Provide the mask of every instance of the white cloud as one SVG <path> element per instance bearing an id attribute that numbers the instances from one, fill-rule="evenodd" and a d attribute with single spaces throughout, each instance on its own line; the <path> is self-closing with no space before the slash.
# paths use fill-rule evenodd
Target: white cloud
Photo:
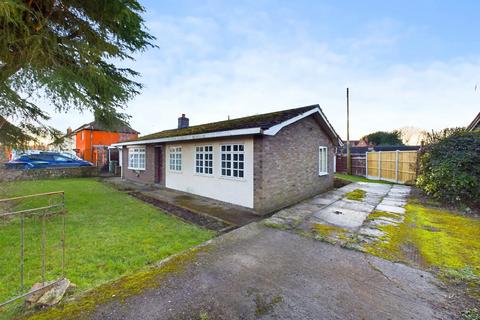
<path id="1" fill-rule="evenodd" d="M 371 62 L 395 47 L 405 34 L 401 27 L 390 21 L 381 21 L 366 27 L 362 36 L 340 40 L 334 45 L 309 35 L 308 30 L 294 27 L 287 39 L 285 30 L 279 30 L 280 35 L 272 33 L 272 22 L 268 14 L 261 12 L 247 17 L 244 13 L 236 13 L 234 18 L 190 16 L 184 18 L 160 16 L 153 17 L 148 26 L 158 38 L 159 50 L 152 50 L 139 56 L 133 67 L 143 74 L 141 80 L 146 86 L 141 95 L 131 102 L 127 110 L 132 116 L 132 126 L 144 134 L 174 127 L 178 116 L 186 112 L 193 124 L 226 119 L 228 115 L 235 117 L 272 111 L 284 108 L 319 103 L 338 132 L 345 137 L 345 87 L 351 87 L 351 137 L 358 137 L 376 130 L 391 130 L 406 126 L 434 129 L 466 125 L 479 109 L 480 95 L 475 95 L 473 89 L 480 73 L 480 59 L 475 57 L 454 59 L 449 61 L 433 61 L 415 65 L 394 64 L 378 69 Z M 55 116 L 52 122 L 63 130 L 67 123 L 73 127 L 89 120 L 90 115 L 75 116 Z M 343 50 L 336 47 L 342 42 L 349 45 Z M 295 21 L 288 20 L 288 25 L 295 25 Z"/>

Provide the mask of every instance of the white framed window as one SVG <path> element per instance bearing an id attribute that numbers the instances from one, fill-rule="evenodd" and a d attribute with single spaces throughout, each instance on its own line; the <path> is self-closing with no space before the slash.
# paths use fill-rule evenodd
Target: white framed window
<path id="1" fill-rule="evenodd" d="M 321 146 L 319 148 L 319 175 L 327 175 L 328 173 L 328 151 L 327 147 Z"/>
<path id="2" fill-rule="evenodd" d="M 128 169 L 137 170 L 145 170 L 145 159 L 146 155 L 145 151 L 145 147 L 133 147 L 128 149 Z"/>
<path id="3" fill-rule="evenodd" d="M 240 178 L 244 179 L 245 157 L 244 144 L 227 144 L 221 146 L 221 176 L 228 177 Z"/>
<path id="4" fill-rule="evenodd" d="M 175 171 L 179 172 L 182 171 L 182 147 L 170 147 L 169 150 L 169 167 L 170 171 Z"/>
<path id="5" fill-rule="evenodd" d="M 195 173 L 200 174 L 212 175 L 213 173 L 213 146 L 209 145 L 205 145 L 207 146 L 197 146 L 195 150 Z"/>

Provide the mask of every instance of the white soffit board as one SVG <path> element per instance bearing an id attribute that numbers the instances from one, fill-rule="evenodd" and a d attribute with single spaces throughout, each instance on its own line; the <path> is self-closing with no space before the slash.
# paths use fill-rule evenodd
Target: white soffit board
<path id="1" fill-rule="evenodd" d="M 168 142 L 183 141 L 204 139 L 211 138 L 215 138 L 224 137 L 245 135 L 258 134 L 262 133 L 262 128 L 248 128 L 246 129 L 241 129 L 224 131 L 190 135 L 169 137 L 165 138 L 152 139 L 148 140 L 142 140 L 127 142 L 112 144 L 112 146 L 124 146 L 142 144 Z"/>

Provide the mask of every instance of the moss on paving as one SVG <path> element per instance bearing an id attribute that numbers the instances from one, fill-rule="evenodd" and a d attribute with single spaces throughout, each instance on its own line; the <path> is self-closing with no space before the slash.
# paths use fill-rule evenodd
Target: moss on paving
<path id="1" fill-rule="evenodd" d="M 480 313 L 479 309 L 476 308 L 472 308 L 462 312 L 462 320 L 480 320 Z"/>
<path id="2" fill-rule="evenodd" d="M 304 231 L 302 235 L 309 237 L 313 237 L 314 239 L 326 242 L 332 244 L 338 244 L 343 247 L 350 249 L 354 249 L 356 244 L 359 242 L 358 237 L 353 233 L 346 229 L 337 226 L 315 223 L 310 234 L 305 232 Z"/>
<path id="3" fill-rule="evenodd" d="M 435 272 L 443 279 L 447 281 L 460 281 L 466 283 L 469 287 L 469 293 L 480 298 L 480 220 L 469 216 L 461 215 L 444 210 L 424 206 L 415 201 L 410 201 L 406 206 L 405 220 L 402 224 L 394 225 L 378 226 L 378 229 L 386 233 L 379 240 L 365 245 L 364 249 L 371 254 L 394 261 L 399 261 L 409 264 L 419 265 Z"/>
<path id="4" fill-rule="evenodd" d="M 262 225 L 266 227 L 282 230 L 287 231 L 285 230 L 290 230 L 291 228 L 290 226 L 284 223 L 279 223 L 269 220 L 271 219 L 266 219 L 261 222 Z"/>
<path id="5" fill-rule="evenodd" d="M 347 231 L 346 229 L 336 226 L 317 223 L 315 223 L 313 227 L 314 231 L 319 235 L 323 237 L 334 236 L 334 235 L 343 234 Z"/>
<path id="6" fill-rule="evenodd" d="M 280 296 L 275 296 L 268 300 L 262 295 L 261 294 L 257 294 L 255 298 L 256 309 L 255 312 L 256 316 L 262 316 L 272 312 L 275 305 L 282 302 L 284 297 Z"/>
<path id="7" fill-rule="evenodd" d="M 71 301 L 68 301 L 58 306 L 50 308 L 23 318 L 23 319 L 34 320 L 77 319 L 86 318 L 99 305 L 114 300 L 123 301 L 129 297 L 142 292 L 147 289 L 157 287 L 167 275 L 180 272 L 195 258 L 198 253 L 209 249 L 205 246 L 191 249 L 185 252 L 172 257 L 157 267 L 151 267 L 145 270 L 129 275 L 123 277 L 113 282 L 105 284 L 86 292 L 81 296 Z"/>
<path id="8" fill-rule="evenodd" d="M 68 179 L 25 181 L 0 184 L 0 195 L 6 197 L 63 190 L 68 211 L 66 230 L 66 277 L 77 285 L 76 295 L 90 289 L 149 266 L 171 255 L 203 242 L 215 236 L 214 232 L 189 224 L 166 214 L 154 207 L 106 185 L 95 179 L 85 178 L 81 179 Z M 12 254 L 8 256 L 0 255 L 0 300 L 2 301 L 14 295 L 19 286 L 19 273 L 18 269 L 19 253 L 19 219 L 0 220 L 0 249 Z M 26 266 L 26 287 L 30 288 L 33 283 L 40 280 L 40 224 L 38 218 L 26 218 L 25 222 Z M 61 250 L 60 242 L 61 226 L 61 216 L 51 216 L 47 222 L 47 279 L 59 277 Z M 19 303 L 0 309 L 0 319 L 12 318 L 15 314 L 23 311 Z M 17 208 L 41 205 L 42 201 L 37 199 L 27 203 L 17 204 Z"/>
<path id="9" fill-rule="evenodd" d="M 365 196 L 366 193 L 367 192 L 361 189 L 356 189 L 350 192 L 346 193 L 346 198 L 350 200 L 358 201 L 362 201 Z"/>

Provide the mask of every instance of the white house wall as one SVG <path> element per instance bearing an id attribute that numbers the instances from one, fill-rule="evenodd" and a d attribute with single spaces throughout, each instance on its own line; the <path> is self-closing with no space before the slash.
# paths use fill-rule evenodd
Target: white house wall
<path id="1" fill-rule="evenodd" d="M 253 161 L 254 158 L 253 141 L 252 136 L 244 138 L 235 138 L 227 140 L 215 141 L 182 142 L 166 144 L 165 149 L 165 183 L 166 187 L 223 201 L 250 208 L 254 207 Z M 238 143 L 244 144 L 245 152 L 245 161 L 244 178 L 221 177 L 220 148 L 222 144 L 235 144 Z M 196 146 L 204 146 L 207 145 L 213 145 L 213 175 L 203 175 L 195 173 L 195 150 Z M 177 147 L 182 146 L 182 172 L 169 171 L 169 153 L 170 147 Z"/>

